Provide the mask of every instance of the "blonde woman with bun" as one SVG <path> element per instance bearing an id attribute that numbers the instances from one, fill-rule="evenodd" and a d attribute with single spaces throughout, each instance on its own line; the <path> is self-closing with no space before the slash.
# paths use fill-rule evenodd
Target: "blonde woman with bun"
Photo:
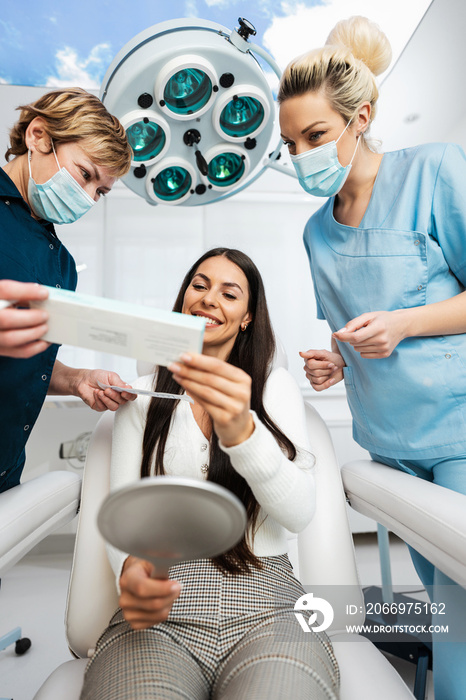
<path id="1" fill-rule="evenodd" d="M 301 353 L 307 378 L 315 390 L 321 391 L 344 379 L 353 421 L 353 437 L 376 460 L 466 495 L 466 191 L 466 159 L 461 147 L 446 143 L 433 143 L 382 154 L 371 149 L 367 136 L 376 111 L 378 94 L 376 76 L 388 68 L 391 58 L 390 43 L 378 27 L 364 17 L 353 17 L 337 24 L 324 46 L 292 61 L 282 76 L 279 92 L 281 134 L 289 149 L 301 186 L 310 194 L 328 198 L 305 226 L 304 241 L 311 268 L 319 318 L 326 319 L 332 330 L 331 351 L 312 349 Z M 434 679 L 436 700 L 463 700 L 466 684 L 466 592 L 414 551 L 413 562 L 432 599 L 445 614 L 433 615 L 433 624 L 450 624 L 450 634 L 434 635 Z"/>

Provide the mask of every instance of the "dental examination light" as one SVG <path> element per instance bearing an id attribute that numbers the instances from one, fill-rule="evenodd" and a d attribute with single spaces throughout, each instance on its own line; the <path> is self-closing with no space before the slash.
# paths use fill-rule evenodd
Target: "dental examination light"
<path id="1" fill-rule="evenodd" d="M 103 80 L 100 97 L 109 111 L 119 118 L 126 131 L 133 153 L 131 170 L 122 180 L 129 188 L 152 204 L 184 205 L 193 206 L 219 201 L 239 191 L 259 177 L 279 153 L 282 142 L 270 149 L 275 116 L 275 105 L 271 89 L 255 54 L 261 57 L 279 77 L 281 73 L 276 63 L 261 47 L 251 44 L 248 38 L 256 33 L 252 23 L 239 17 L 239 28 L 232 31 L 207 20 L 185 19 L 172 20 L 158 24 L 140 33 L 124 46 L 112 62 Z M 273 150 L 270 159 L 264 156 Z"/>

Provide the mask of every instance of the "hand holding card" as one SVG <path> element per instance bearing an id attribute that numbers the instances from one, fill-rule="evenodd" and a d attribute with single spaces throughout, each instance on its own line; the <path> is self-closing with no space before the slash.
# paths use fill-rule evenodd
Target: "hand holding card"
<path id="1" fill-rule="evenodd" d="M 176 400 L 182 400 L 194 403 L 192 398 L 185 394 L 173 394 L 161 392 L 154 392 L 149 390 L 134 388 L 119 387 L 119 386 L 105 384 L 99 381 L 97 383 L 101 389 L 109 388 L 119 392 L 124 392 L 132 394 L 153 396 L 158 398 L 162 398 Z"/>

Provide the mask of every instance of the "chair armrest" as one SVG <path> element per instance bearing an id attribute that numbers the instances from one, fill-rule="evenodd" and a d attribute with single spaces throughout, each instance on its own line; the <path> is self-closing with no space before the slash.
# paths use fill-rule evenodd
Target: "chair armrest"
<path id="1" fill-rule="evenodd" d="M 315 408 L 305 401 L 306 423 L 311 443 L 311 448 L 316 460 L 314 471 L 316 494 L 316 506 L 314 516 L 309 524 L 298 536 L 299 579 L 307 590 L 308 585 L 316 596 L 320 596 L 329 602 L 334 612 L 334 619 L 330 629 L 334 631 L 345 629 L 346 624 L 361 624 L 365 621 L 362 613 L 357 615 L 357 620 L 349 616 L 347 612 L 349 605 L 354 605 L 356 610 L 363 611 L 364 602 L 356 567 L 353 540 L 348 521 L 346 504 L 340 470 L 328 428 Z"/>
<path id="2" fill-rule="evenodd" d="M 118 606 L 118 598 L 115 582 L 115 575 L 111 568 L 106 554 L 105 543 L 97 527 L 97 517 L 100 507 L 110 489 L 110 470 L 112 435 L 114 412 L 106 411 L 99 420 L 91 438 L 87 454 L 83 478 L 82 500 L 69 587 L 66 614 L 66 634 L 69 647 L 73 654 L 82 658 L 86 658 L 90 649 L 94 648 L 98 639 Z"/>
<path id="3" fill-rule="evenodd" d="M 377 462 L 366 460 L 357 460 L 342 466 L 342 477 L 345 490 L 351 505 L 356 511 L 374 519 L 391 530 L 446 574 L 462 586 L 466 586 L 466 496 Z"/>
<path id="4" fill-rule="evenodd" d="M 80 499 L 81 481 L 79 476 L 71 472 L 56 471 L 47 473 L 10 489 L 0 495 L 0 573 L 3 573 L 10 568 L 39 542 L 52 532 L 76 517 Z"/>

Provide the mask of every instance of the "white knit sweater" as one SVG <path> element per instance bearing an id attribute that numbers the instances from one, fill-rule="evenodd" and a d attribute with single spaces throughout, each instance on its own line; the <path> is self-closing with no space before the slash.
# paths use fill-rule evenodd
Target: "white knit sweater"
<path id="1" fill-rule="evenodd" d="M 229 455 L 233 468 L 247 480 L 261 508 L 257 522 L 258 526 L 251 546 L 256 556 L 271 556 L 286 553 L 288 549 L 286 531 L 299 532 L 312 520 L 315 506 L 314 458 L 311 452 L 306 426 L 303 402 L 298 386 L 285 368 L 276 368 L 267 381 L 264 397 L 264 405 L 268 414 L 297 448 L 297 457 L 293 462 L 289 461 L 269 431 L 252 412 L 255 424 L 255 431 L 245 442 L 230 448 L 219 446 Z M 111 491 L 126 484 L 139 480 L 142 455 L 142 441 L 150 397 L 139 395 L 135 401 L 129 402 L 118 410 L 115 417 L 112 450 L 111 477 Z M 195 420 L 189 402 L 180 401 L 176 410 L 166 445 L 164 467 L 166 474 L 201 479 L 208 478 L 201 468 L 209 462 L 209 444 Z M 108 546 L 108 556 L 118 581 L 123 563 L 128 555 Z M 141 388 L 152 389 L 153 375 L 137 379 L 133 385 Z"/>

